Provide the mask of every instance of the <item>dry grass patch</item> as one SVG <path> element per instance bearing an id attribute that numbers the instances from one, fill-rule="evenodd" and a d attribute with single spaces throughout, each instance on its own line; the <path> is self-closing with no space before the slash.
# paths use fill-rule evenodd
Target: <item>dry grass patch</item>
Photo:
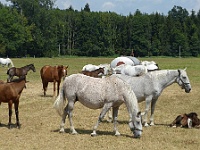
<path id="1" fill-rule="evenodd" d="M 36 67 L 36 73 L 30 72 L 26 78 L 31 82 L 27 83 L 27 87 L 23 92 L 20 100 L 19 113 L 20 121 L 22 125 L 20 130 L 14 128 L 10 130 L 7 128 L 8 118 L 8 111 L 7 104 L 1 104 L 0 116 L 2 125 L 0 128 L 1 137 L 0 144 L 0 149 L 20 150 L 29 149 L 44 149 L 42 150 L 51 149 L 77 149 L 81 150 L 96 149 L 142 149 L 146 150 L 153 149 L 168 149 L 172 150 L 185 149 L 198 149 L 200 146 L 200 138 L 199 136 L 200 130 L 196 129 L 170 128 L 167 125 L 173 121 L 178 114 L 187 113 L 195 110 L 200 116 L 200 104 L 199 100 L 200 96 L 200 66 L 195 64 L 200 64 L 200 59 L 192 58 L 185 59 L 165 58 L 152 59 L 148 58 L 150 60 L 154 60 L 164 69 L 175 69 L 188 67 L 188 74 L 190 78 L 192 86 L 192 93 L 186 94 L 176 83 L 164 90 L 157 103 L 155 113 L 155 126 L 143 128 L 143 133 L 140 139 L 133 139 L 132 134 L 128 126 L 128 114 L 125 105 L 121 105 L 119 113 L 119 130 L 122 135 L 118 137 L 115 137 L 113 131 L 113 124 L 105 121 L 101 123 L 97 131 L 98 135 L 97 137 L 91 137 L 90 134 L 95 123 L 96 123 L 100 110 L 92 110 L 85 107 L 77 102 L 74 111 L 74 123 L 75 127 L 79 133 L 78 135 L 69 135 L 69 123 L 67 119 L 65 124 L 66 133 L 62 134 L 58 133 L 60 123 L 61 119 L 52 107 L 55 99 L 52 97 L 53 91 L 51 82 L 47 91 L 47 97 L 43 97 L 42 85 L 39 73 L 40 68 L 44 65 L 54 65 L 58 64 L 69 65 L 69 70 L 68 74 L 71 74 L 79 72 L 83 66 L 89 63 L 95 64 L 108 63 L 113 59 L 109 58 L 39 58 L 34 59 L 28 58 L 26 59 L 13 59 L 15 66 L 20 67 L 30 63 L 34 63 Z M 6 80 L 6 68 L 0 68 L 1 74 L 0 79 Z M 144 110 L 144 102 L 139 104 L 141 109 Z M 13 113 L 12 121 L 15 123 L 15 114 Z M 148 59 L 142 58 L 144 60 Z"/>

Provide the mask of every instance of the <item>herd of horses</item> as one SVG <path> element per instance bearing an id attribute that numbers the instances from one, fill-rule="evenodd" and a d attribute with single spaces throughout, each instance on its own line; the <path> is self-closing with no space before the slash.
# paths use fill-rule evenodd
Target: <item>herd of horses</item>
<path id="1" fill-rule="evenodd" d="M 80 73 L 74 74 L 67 76 L 67 72 L 68 66 L 59 65 L 53 66 L 45 65 L 40 70 L 40 74 L 43 86 L 44 96 L 46 96 L 47 87 L 49 82 L 53 82 L 53 97 L 58 96 L 57 97 L 54 103 L 54 107 L 62 118 L 60 128 L 60 132 L 64 132 L 64 126 L 67 115 L 70 123 L 70 130 L 72 134 L 76 134 L 77 132 L 73 126 L 72 113 L 75 103 L 78 101 L 90 109 L 98 109 L 102 108 L 102 110 L 91 134 L 92 136 L 96 136 L 96 131 L 99 124 L 107 113 L 109 113 L 112 107 L 112 114 L 109 119 L 113 119 L 115 135 L 121 135 L 117 128 L 117 121 L 118 111 L 121 104 L 125 103 L 130 117 L 129 126 L 135 138 L 141 137 L 142 131 L 142 127 L 145 126 L 154 125 L 154 112 L 156 103 L 163 90 L 174 83 L 177 83 L 188 94 L 191 90 L 191 85 L 185 69 L 169 70 L 160 70 L 158 66 L 154 61 L 150 62 L 140 62 L 136 57 L 117 57 L 109 64 L 101 64 L 97 66 L 91 64 L 85 65 Z M 9 111 L 9 120 L 8 127 L 11 128 L 12 105 L 14 104 L 16 119 L 16 124 L 19 129 L 20 127 L 18 112 L 19 100 L 21 94 L 26 85 L 26 78 L 28 71 L 37 72 L 33 63 L 20 68 L 16 68 L 10 59 L 5 59 L 0 58 L 0 63 L 3 66 L 7 65 L 8 67 L 13 66 L 7 70 L 8 77 L 7 82 L 0 81 L 0 103 L 8 103 Z M 198 127 L 200 123 L 197 115 L 194 111 L 193 113 L 180 115 L 169 125 L 171 126 L 192 127 Z M 140 112 L 138 104 L 144 100 L 146 104 L 144 112 Z M 149 108 L 151 108 L 150 122 L 149 125 L 147 119 Z M 140 67 L 145 67 L 145 71 L 139 74 L 137 72 L 142 70 Z M 130 71 L 134 71 L 134 75 L 130 75 Z M 63 84 L 60 89 L 60 84 L 62 81 L 63 77 Z M 129 66 L 127 70 L 124 69 L 125 66 Z M 131 67 L 139 67 L 136 70 Z M 56 82 L 57 84 L 57 96 L 56 94 Z M 19 78 L 14 78 L 15 75 Z M 117 68 L 119 72 L 116 72 Z"/>

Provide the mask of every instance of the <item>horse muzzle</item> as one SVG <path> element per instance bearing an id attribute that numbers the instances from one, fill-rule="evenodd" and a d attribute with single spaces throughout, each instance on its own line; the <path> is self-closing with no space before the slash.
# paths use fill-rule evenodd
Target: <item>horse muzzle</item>
<path id="1" fill-rule="evenodd" d="M 185 89 L 186 94 L 187 93 L 190 93 L 191 89 L 192 88 L 187 88 L 189 89 Z"/>

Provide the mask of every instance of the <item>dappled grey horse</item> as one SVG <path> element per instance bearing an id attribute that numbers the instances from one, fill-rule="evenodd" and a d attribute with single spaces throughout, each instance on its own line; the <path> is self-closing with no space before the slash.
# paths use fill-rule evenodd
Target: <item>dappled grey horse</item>
<path id="1" fill-rule="evenodd" d="M 138 108 L 138 102 L 136 97 L 130 86 L 126 83 L 118 78 L 114 77 L 100 78 L 95 78 L 80 74 L 74 74 L 65 78 L 64 82 L 59 95 L 54 103 L 54 107 L 57 111 L 62 117 L 62 122 L 60 127 L 60 132 L 64 132 L 64 125 L 67 114 L 69 119 L 70 125 L 70 130 L 73 135 L 77 133 L 73 126 L 72 117 L 72 113 L 74 106 L 75 102 L 78 101 L 88 108 L 93 109 L 98 109 L 103 108 L 100 114 L 97 122 L 91 134 L 92 136 L 96 136 L 96 131 L 99 124 L 102 120 L 108 110 L 113 106 L 114 126 L 115 135 L 120 135 L 117 128 L 117 122 L 118 110 L 121 104 L 125 103 L 129 113 L 130 119 L 129 125 L 131 130 L 136 138 L 141 136 L 142 130 L 141 115 Z M 66 98 L 68 103 L 65 108 Z"/>
<path id="2" fill-rule="evenodd" d="M 181 89 L 185 89 L 185 92 L 188 93 L 190 92 L 191 88 L 190 82 L 186 72 L 186 69 L 182 70 L 162 70 L 150 72 L 147 73 L 142 76 L 136 77 L 132 77 L 124 75 L 118 74 L 114 74 L 111 76 L 115 76 L 121 79 L 131 85 L 132 89 L 134 92 L 138 100 L 138 102 L 146 101 L 146 106 L 143 119 L 144 126 L 148 126 L 147 121 L 147 116 L 149 109 L 151 103 L 151 108 L 150 125 L 154 125 L 154 115 L 155 105 L 159 96 L 160 96 L 163 90 L 167 87 L 174 83 L 179 83 L 177 84 L 183 88 Z"/>

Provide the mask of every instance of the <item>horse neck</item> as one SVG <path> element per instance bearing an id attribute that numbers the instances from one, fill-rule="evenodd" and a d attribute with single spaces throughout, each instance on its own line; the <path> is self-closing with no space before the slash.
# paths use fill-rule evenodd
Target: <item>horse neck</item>
<path id="1" fill-rule="evenodd" d="M 176 80 L 179 74 L 177 70 L 163 70 L 159 71 L 155 72 L 157 71 L 154 72 L 158 74 L 155 76 L 158 81 L 159 79 L 160 86 L 164 87 L 163 88 L 163 89 L 167 87 L 176 82 Z M 153 71 L 152 73 L 154 73 Z"/>
<path id="2" fill-rule="evenodd" d="M 17 92 L 17 93 L 21 93 L 25 86 L 25 80 L 22 80 L 18 82 L 14 82 L 10 83 L 13 85 L 11 86 L 15 86 L 14 87 Z"/>
<path id="3" fill-rule="evenodd" d="M 26 67 L 22 67 L 27 71 L 29 71 L 31 68 L 28 66 L 24 66 Z"/>
<path id="4" fill-rule="evenodd" d="M 131 120 L 135 117 L 136 117 L 139 110 L 139 108 L 138 104 L 137 99 L 134 93 L 130 87 L 129 86 L 127 91 L 127 89 L 125 89 L 126 91 L 124 95 L 125 103 L 126 106 L 129 113 L 130 119 Z"/>

